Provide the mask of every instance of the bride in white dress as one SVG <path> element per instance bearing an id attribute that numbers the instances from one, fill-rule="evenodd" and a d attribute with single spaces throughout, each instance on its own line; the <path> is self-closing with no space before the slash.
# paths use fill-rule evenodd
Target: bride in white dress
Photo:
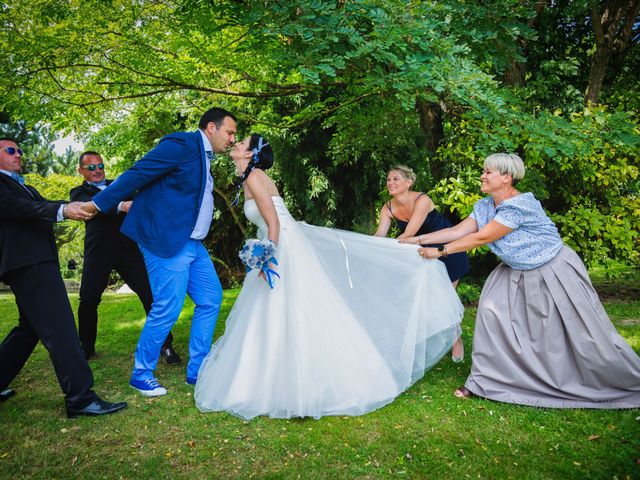
<path id="1" fill-rule="evenodd" d="M 231 155 L 242 175 L 245 197 L 245 216 L 258 227 L 258 238 L 269 239 L 277 245 L 277 266 L 271 265 L 279 274 L 272 289 L 258 270 L 251 270 L 227 319 L 224 335 L 217 340 L 201 366 L 195 389 L 195 402 L 201 411 L 226 411 L 247 420 L 261 414 L 276 418 L 307 417 L 317 418 L 328 415 L 361 415 L 386 405 L 415 382 L 448 352 L 459 334 L 463 308 L 450 282 L 443 262 L 424 260 L 416 253 L 418 246 L 399 243 L 395 240 L 308 225 L 293 219 L 273 182 L 265 172 L 273 162 L 271 147 L 257 134 L 235 145 Z"/>

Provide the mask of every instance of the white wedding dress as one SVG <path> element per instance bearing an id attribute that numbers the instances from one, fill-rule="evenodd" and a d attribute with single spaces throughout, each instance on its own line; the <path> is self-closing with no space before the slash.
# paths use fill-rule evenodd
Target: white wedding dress
<path id="1" fill-rule="evenodd" d="M 245 419 L 263 415 L 277 418 L 308 417 L 317 418 L 328 415 L 361 415 L 387 404 L 416 381 L 449 351 L 460 330 L 463 308 L 449 280 L 444 264 L 436 260 L 424 260 L 416 252 L 418 246 L 401 244 L 396 240 L 313 226 L 293 220 L 281 197 L 272 197 L 281 224 L 277 254 L 279 279 L 275 278 L 275 288 L 271 289 L 255 270 L 248 272 L 241 291 L 228 317 L 224 335 L 216 341 L 201 367 L 195 389 L 195 402 L 201 411 L 225 411 Z M 247 218 L 259 227 L 258 238 L 266 238 L 266 225 L 253 200 L 247 200 L 244 207 Z"/>

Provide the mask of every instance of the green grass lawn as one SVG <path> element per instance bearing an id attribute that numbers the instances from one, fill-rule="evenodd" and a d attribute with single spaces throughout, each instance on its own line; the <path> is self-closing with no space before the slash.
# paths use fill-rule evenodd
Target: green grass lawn
<path id="1" fill-rule="evenodd" d="M 469 371 L 469 354 L 463 364 L 454 364 L 448 357 L 390 405 L 362 417 L 327 417 L 319 419 L 272 420 L 264 417 L 245 422 L 225 413 L 201 414 L 194 406 L 193 387 L 184 384 L 185 368 L 160 365 L 156 376 L 170 390 L 168 395 L 153 399 L 143 398 L 128 386 L 136 340 L 145 315 L 135 296 L 108 294 L 101 305 L 96 359 L 91 361 L 97 393 L 109 400 L 130 402 L 128 410 L 101 418 L 65 418 L 63 399 L 45 349 L 40 345 L 12 386 L 19 394 L 0 406 L 0 478 L 155 478 L 304 478 L 447 478 L 548 479 L 571 478 L 640 478 L 640 409 L 618 411 L 538 409 L 497 403 L 481 399 L 459 400 L 452 396 L 453 389 L 463 383 Z M 636 351 L 640 351 L 640 300 L 626 299 L 608 301 L 605 305 L 618 329 Z M 193 305 L 188 302 L 174 330 L 176 350 L 186 357 L 189 326 Z M 0 338 L 15 325 L 17 313 L 11 294 L 0 296 Z M 220 335 L 237 291 L 227 291 L 215 337 Z M 470 353 L 475 309 L 467 309 L 464 323 L 465 347 Z M 75 310 L 78 295 L 70 296 Z"/>

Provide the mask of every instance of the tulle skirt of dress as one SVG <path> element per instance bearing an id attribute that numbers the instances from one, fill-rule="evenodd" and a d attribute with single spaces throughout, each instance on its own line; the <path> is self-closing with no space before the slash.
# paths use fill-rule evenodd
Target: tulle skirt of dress
<path id="1" fill-rule="evenodd" d="M 312 226 L 292 220 L 280 197 L 273 197 L 281 224 L 277 258 L 279 278 L 273 290 L 254 270 L 248 273 L 241 291 L 228 317 L 224 335 L 215 343 L 200 370 L 195 391 L 196 405 L 202 411 L 226 411 L 246 419 L 260 415 L 281 418 L 364 414 L 387 404 L 416 381 L 448 351 L 459 334 L 463 309 L 441 261 L 420 259 L 416 246 L 402 245 L 395 240 Z M 248 218 L 264 228 L 261 218 L 256 218 L 255 203 L 248 203 L 245 208 Z"/>

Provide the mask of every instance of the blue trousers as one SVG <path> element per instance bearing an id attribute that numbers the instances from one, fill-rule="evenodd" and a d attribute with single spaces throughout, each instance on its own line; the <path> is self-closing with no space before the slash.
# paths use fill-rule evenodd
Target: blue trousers
<path id="1" fill-rule="evenodd" d="M 196 303 L 191 325 L 189 348 L 189 359 L 186 376 L 196 378 L 201 364 L 211 347 L 214 330 L 222 299 L 222 287 L 209 254 L 200 240 L 189 240 L 179 253 L 169 258 L 160 257 L 140 246 L 145 262 L 153 296 L 153 301 L 151 309 L 147 316 L 135 353 L 135 361 L 132 376 L 132 380 L 150 380 L 155 378 L 154 373 L 159 357 L 162 344 L 178 319 L 184 303 L 185 293 Z"/>

